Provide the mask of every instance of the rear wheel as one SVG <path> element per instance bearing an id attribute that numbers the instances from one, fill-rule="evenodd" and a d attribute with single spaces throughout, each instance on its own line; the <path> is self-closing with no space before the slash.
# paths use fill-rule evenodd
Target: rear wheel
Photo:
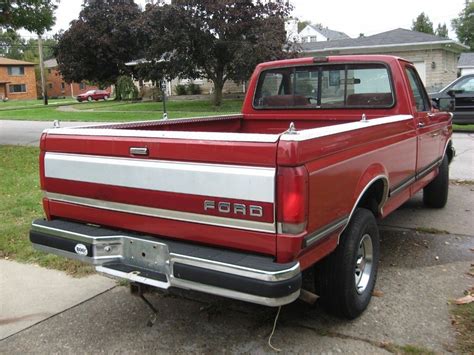
<path id="1" fill-rule="evenodd" d="M 320 301 L 325 310 L 335 315 L 350 319 L 358 317 L 367 307 L 370 301 L 376 280 L 379 257 L 379 233 L 374 215 L 369 210 L 362 208 L 357 208 L 354 213 L 348 226 L 341 236 L 340 244 L 335 251 L 315 266 L 316 292 L 320 297 Z"/>
<path id="2" fill-rule="evenodd" d="M 424 187 L 423 192 L 423 201 L 426 206 L 434 208 L 443 208 L 446 204 L 448 199 L 449 183 L 449 161 L 446 153 L 439 168 L 439 172 L 435 179 L 431 181 L 428 185 Z"/>
<path id="3" fill-rule="evenodd" d="M 103 97 L 104 101 L 108 100 L 108 96 L 106 95 Z"/>
<path id="4" fill-rule="evenodd" d="M 92 101 L 92 97 L 90 96 L 88 96 L 87 99 L 90 103 Z"/>

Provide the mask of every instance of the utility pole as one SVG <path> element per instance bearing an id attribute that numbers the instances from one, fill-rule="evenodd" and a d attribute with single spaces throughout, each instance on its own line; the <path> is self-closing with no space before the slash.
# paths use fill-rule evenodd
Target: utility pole
<path id="1" fill-rule="evenodd" d="M 42 38 L 40 34 L 38 36 L 38 42 L 39 58 L 39 62 L 41 77 L 41 81 L 42 93 L 44 105 L 48 105 L 48 99 L 47 95 L 46 82 L 44 70 L 43 48 L 42 43 Z"/>

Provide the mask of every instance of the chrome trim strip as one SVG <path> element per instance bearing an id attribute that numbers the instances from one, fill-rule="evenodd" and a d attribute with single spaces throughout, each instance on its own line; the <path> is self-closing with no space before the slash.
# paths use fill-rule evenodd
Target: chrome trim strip
<path id="1" fill-rule="evenodd" d="M 303 243 L 304 243 L 303 248 L 309 247 L 334 232 L 341 227 L 346 225 L 348 223 L 349 217 L 345 216 L 319 229 L 305 237 Z"/>
<path id="2" fill-rule="evenodd" d="M 93 183 L 151 190 L 207 196 L 273 203 L 275 199 L 275 168 L 243 166 L 218 164 L 194 163 L 173 161 L 151 160 L 128 158 L 120 158 L 46 152 L 44 160 L 46 177 Z"/>
<path id="3" fill-rule="evenodd" d="M 350 131 L 387 124 L 409 120 L 413 120 L 413 116 L 409 115 L 395 115 L 393 116 L 389 116 L 371 119 L 364 121 L 358 121 L 341 124 L 337 124 L 325 127 L 316 128 L 299 131 L 296 131 L 291 134 L 283 134 L 280 139 L 283 141 L 303 141 L 337 134 Z"/>
<path id="4" fill-rule="evenodd" d="M 363 190 L 362 190 L 354 204 L 354 205 L 349 215 L 348 220 L 346 224 L 339 234 L 338 241 L 339 245 L 340 237 L 349 224 L 353 214 L 360 200 L 368 189 L 372 186 L 373 183 L 380 179 L 383 180 L 384 184 L 384 195 L 382 200 L 378 207 L 380 212 L 382 212 L 383 208 L 384 205 L 388 198 L 389 191 L 388 187 L 389 185 L 389 181 L 387 176 L 383 175 L 378 175 L 368 182 Z"/>
<path id="5" fill-rule="evenodd" d="M 452 145 L 452 137 L 449 137 L 446 142 L 443 152 L 443 157 L 442 155 L 441 161 L 443 160 L 445 155 L 446 155 L 449 144 L 451 142 Z M 451 115 L 453 115 L 452 112 Z M 454 159 L 454 156 L 453 157 Z"/>
<path id="6" fill-rule="evenodd" d="M 276 307 L 290 303 L 296 300 L 300 294 L 300 289 L 287 296 L 279 298 L 271 298 L 253 295 L 231 290 L 203 284 L 201 284 L 190 281 L 174 278 L 176 277 L 171 276 L 171 285 L 181 288 L 194 290 L 206 293 L 223 296 L 225 297 L 244 301 L 263 305 L 272 307 Z"/>
<path id="7" fill-rule="evenodd" d="M 427 166 L 416 173 L 416 179 L 418 180 L 429 174 L 429 173 L 439 165 L 441 164 L 444 157 L 444 155 L 443 154 L 443 158 L 439 158 L 434 161 Z"/>
<path id="8" fill-rule="evenodd" d="M 96 266 L 95 268 L 97 272 L 99 272 L 111 276 L 130 280 L 131 281 L 146 284 L 155 287 L 163 289 L 167 289 L 170 287 L 170 283 L 167 283 L 149 278 L 144 277 L 132 272 L 131 273 L 127 273 L 116 270 L 101 266 Z"/>
<path id="9" fill-rule="evenodd" d="M 170 131 L 148 130 L 112 128 L 107 128 L 107 124 L 100 124 L 98 129 L 93 126 L 81 126 L 74 128 L 69 128 L 47 129 L 42 132 L 51 135 L 77 135 L 84 136 L 127 137 L 152 138 L 175 139 L 198 140 L 225 141 L 248 142 L 253 142 L 274 143 L 278 141 L 280 134 L 240 133 L 203 132 L 191 131 Z M 186 120 L 213 118 L 220 118 L 223 116 L 219 116 L 192 117 Z M 140 121 L 131 123 L 132 124 L 149 123 L 149 121 Z M 108 126 L 113 127 L 121 123 L 110 123 Z M 240 115 L 231 115 L 237 117 Z"/>
<path id="10" fill-rule="evenodd" d="M 416 181 L 416 175 L 414 175 L 403 181 L 391 190 L 389 194 L 390 196 L 390 197 L 397 194 L 403 190 L 411 184 Z"/>
<path id="11" fill-rule="evenodd" d="M 275 272 L 270 271 L 266 271 L 235 265 L 209 260 L 178 254 L 170 253 L 172 261 L 172 264 L 179 263 L 221 272 L 265 281 L 276 281 L 285 280 L 293 277 L 300 273 L 300 269 L 299 264 L 297 264 L 291 268 Z"/>
<path id="12" fill-rule="evenodd" d="M 189 222 L 216 226 L 248 230 L 271 233 L 275 233 L 276 228 L 274 223 L 268 223 L 215 216 L 170 210 L 113 202 L 93 199 L 47 192 L 44 192 L 44 196 L 50 200 L 76 204 L 84 206 L 114 211 L 141 215 L 161 218 Z"/>

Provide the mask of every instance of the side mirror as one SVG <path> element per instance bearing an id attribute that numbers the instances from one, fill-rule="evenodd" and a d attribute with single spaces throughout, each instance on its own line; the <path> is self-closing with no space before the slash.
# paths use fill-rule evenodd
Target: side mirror
<path id="1" fill-rule="evenodd" d="M 437 107 L 440 111 L 444 111 L 453 112 L 455 109 L 455 100 L 452 98 L 440 98 L 438 102 L 437 103 Z"/>

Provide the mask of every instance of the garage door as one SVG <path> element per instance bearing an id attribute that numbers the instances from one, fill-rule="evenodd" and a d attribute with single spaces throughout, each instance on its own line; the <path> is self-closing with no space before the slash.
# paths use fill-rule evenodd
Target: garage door
<path id="1" fill-rule="evenodd" d="M 426 65 L 424 61 L 420 62 L 415 62 L 413 63 L 424 85 L 425 84 L 426 86 Z"/>

